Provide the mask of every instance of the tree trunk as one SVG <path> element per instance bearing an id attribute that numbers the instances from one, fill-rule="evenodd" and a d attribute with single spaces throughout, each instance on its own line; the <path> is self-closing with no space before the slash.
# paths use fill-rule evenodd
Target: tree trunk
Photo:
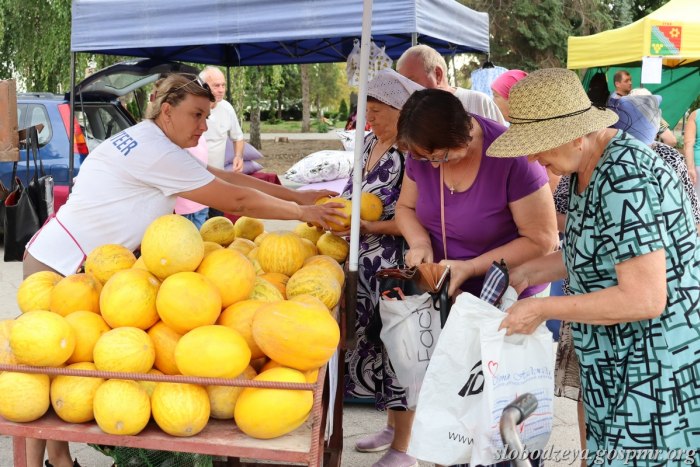
<path id="1" fill-rule="evenodd" d="M 317 112 L 317 118 L 320 122 L 323 121 L 324 113 L 323 115 L 323 110 L 320 103 L 320 95 L 317 95 L 316 98 L 316 103 L 315 101 Z"/>
<path id="2" fill-rule="evenodd" d="M 304 133 L 310 133 L 310 96 L 309 75 L 308 64 L 301 64 L 300 68 L 302 91 L 302 124 L 301 131 Z"/>
<path id="3" fill-rule="evenodd" d="M 282 119 L 282 102 L 283 94 L 281 89 L 279 92 L 278 90 L 277 103 L 277 119 L 280 120 Z"/>
<path id="4" fill-rule="evenodd" d="M 250 120 L 250 139 L 249 143 L 255 148 L 260 150 L 262 147 L 260 133 L 260 103 L 259 99 L 255 99 L 251 109 Z M 258 72 L 254 74 L 255 80 L 253 88 L 256 96 L 261 96 L 263 80 L 263 75 L 258 66 Z"/>

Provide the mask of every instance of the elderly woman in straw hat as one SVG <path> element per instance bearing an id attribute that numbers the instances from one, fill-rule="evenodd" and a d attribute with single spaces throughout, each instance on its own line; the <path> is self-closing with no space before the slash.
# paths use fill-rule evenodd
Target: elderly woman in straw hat
<path id="1" fill-rule="evenodd" d="M 510 98 L 512 125 L 486 152 L 491 157 L 514 157 L 523 153 L 560 174 L 571 174 L 570 194 L 564 250 L 526 263 L 511 272 L 511 282 L 517 289 L 568 276 L 573 296 L 521 300 L 512 306 L 500 326 L 509 334 L 530 333 L 544 320 L 553 318 L 573 321 L 574 344 L 579 358 L 589 451 L 610 453 L 621 448 L 634 455 L 658 448 L 661 457 L 683 450 L 692 459 L 695 454 L 687 449 L 700 446 L 697 374 L 700 363 L 700 310 L 697 305 L 700 286 L 700 246 L 688 198 L 675 172 L 647 146 L 619 130 L 607 128 L 619 119 L 613 111 L 593 108 L 575 73 L 562 69 L 538 70 L 512 88 Z M 619 466 L 622 458 L 604 461 Z"/>
<path id="2" fill-rule="evenodd" d="M 380 269 L 396 267 L 403 254 L 403 240 L 394 219 L 394 210 L 401 188 L 404 170 L 404 156 L 397 146 L 397 124 L 400 110 L 411 94 L 422 87 L 392 70 L 388 69 L 379 72 L 368 84 L 366 117 L 373 131 L 364 139 L 362 166 L 362 191 L 374 194 L 380 198 L 383 204 L 383 211 L 378 221 L 361 221 L 360 230 L 361 234 L 357 294 L 357 319 L 355 326 L 357 346 L 346 354 L 346 396 L 358 398 L 374 398 L 377 409 L 388 410 L 388 425 L 377 433 L 369 435 L 357 441 L 355 449 L 364 452 L 388 451 L 374 466 L 394 466 L 399 467 L 417 465 L 415 459 L 405 454 L 410 436 L 411 424 L 406 422 L 407 407 L 404 389 L 399 386 L 383 346 L 368 341 L 365 331 L 367 324 L 371 322 L 380 298 L 375 273 Z M 349 180 L 341 195 L 348 198 L 352 196 L 352 180 Z"/>

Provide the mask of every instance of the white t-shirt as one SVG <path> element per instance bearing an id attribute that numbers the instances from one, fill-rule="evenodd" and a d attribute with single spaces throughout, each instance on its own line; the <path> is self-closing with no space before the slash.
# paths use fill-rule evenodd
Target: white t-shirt
<path id="1" fill-rule="evenodd" d="M 228 137 L 233 141 L 243 140 L 243 133 L 238 119 L 236 113 L 231 104 L 226 101 L 222 100 L 213 108 L 207 121 L 208 128 L 204 135 L 207 141 L 209 155 L 208 164 L 219 169 L 224 169 L 225 165 L 225 159 L 226 141 Z"/>
<path id="2" fill-rule="evenodd" d="M 100 244 L 120 244 L 132 250 L 137 248 L 148 225 L 159 216 L 172 213 L 178 193 L 197 189 L 211 182 L 215 178 L 204 166 L 186 151 L 175 144 L 152 121 L 146 120 L 110 138 L 91 152 L 82 165 L 71 194 L 54 218 L 47 223 L 28 244 L 28 252 L 39 261 L 57 270 L 64 275 L 75 273 L 85 256 Z"/>
<path id="3" fill-rule="evenodd" d="M 487 95 L 481 92 L 457 87 L 454 94 L 462 103 L 465 109 L 470 113 L 478 115 L 498 122 L 503 125 L 507 125 L 507 122 L 493 100 Z"/>

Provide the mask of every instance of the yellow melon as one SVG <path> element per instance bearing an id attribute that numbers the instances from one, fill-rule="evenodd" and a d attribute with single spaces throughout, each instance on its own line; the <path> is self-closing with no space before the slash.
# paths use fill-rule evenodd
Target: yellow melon
<path id="1" fill-rule="evenodd" d="M 340 339 L 340 332 L 338 324 L 325 307 L 316 307 L 299 302 L 291 301 L 283 301 L 269 304 L 259 309 L 254 316 L 252 330 L 255 341 L 267 356 L 285 366 L 303 371 L 319 368 L 327 362 L 336 350 Z"/>
<path id="2" fill-rule="evenodd" d="M 100 313 L 99 301 L 102 285 L 92 274 L 83 273 L 66 276 L 56 284 L 51 292 L 50 305 L 49 310 L 64 316 L 75 311 L 91 311 L 96 313 Z"/>
<path id="3" fill-rule="evenodd" d="M 335 208 L 338 212 L 348 216 L 344 218 L 340 216 L 333 216 L 333 220 L 327 223 L 331 231 L 345 231 L 350 228 L 352 211 L 352 202 L 342 197 L 333 197 L 331 198 L 322 198 L 316 201 L 317 205 L 329 203 L 338 203 L 342 205 L 342 207 Z"/>
<path id="4" fill-rule="evenodd" d="M 316 245 L 320 254 L 329 256 L 334 259 L 339 263 L 344 262 L 348 255 L 349 251 L 349 243 L 342 238 L 329 232 L 328 232 L 321 236 Z"/>
<path id="5" fill-rule="evenodd" d="M 207 391 L 201 386 L 191 384 L 169 383 L 158 383 L 151 397 L 153 418 L 163 431 L 173 436 L 180 436 L 184 437 L 196 435 L 205 427 L 210 415 L 210 405 Z"/>
<path id="6" fill-rule="evenodd" d="M 256 244 L 256 247 L 249 251 L 246 255 L 249 260 L 254 261 L 252 260 L 257 260 L 257 255 L 259 251 L 259 248 Z"/>
<path id="7" fill-rule="evenodd" d="M 50 393 L 51 405 L 58 416 L 64 421 L 71 423 L 84 423 L 93 420 L 93 402 L 96 391 L 104 381 L 102 378 L 59 375 L 51 381 Z M 89 362 L 70 364 L 66 369 L 77 370 L 96 370 L 95 364 Z"/>
<path id="8" fill-rule="evenodd" d="M 236 250 L 240 252 L 244 255 L 248 255 L 249 252 L 258 246 L 252 241 L 245 238 L 236 238 L 228 247 L 228 248 Z"/>
<path id="9" fill-rule="evenodd" d="M 207 377 L 232 378 L 241 373 L 250 363 L 251 353 L 245 340 L 239 333 L 230 327 L 218 325 L 211 325 L 196 328 L 183 335 L 176 345 L 174 354 L 176 363 L 179 370 L 183 375 Z"/>
<path id="10" fill-rule="evenodd" d="M 101 335 L 94 347 L 93 354 L 95 366 L 102 371 L 122 372 L 145 373 L 152 368 L 155 358 L 155 350 L 153 342 L 146 332 L 138 328 L 132 327 L 119 327 L 111 330 Z"/>
<path id="11" fill-rule="evenodd" d="M 52 271 L 40 271 L 29 276 L 23 280 L 18 289 L 17 294 L 17 302 L 20 309 L 23 312 L 38 310 L 50 310 L 50 305 L 51 293 L 54 286 L 64 277 Z"/>
<path id="12" fill-rule="evenodd" d="M 255 342 L 252 333 L 252 322 L 256 311 L 268 302 L 263 301 L 253 300 L 245 300 L 236 303 L 228 307 L 222 312 L 217 321 L 218 325 L 226 326 L 231 328 L 238 332 L 245 340 L 251 353 L 251 359 L 259 359 L 265 355 Z"/>
<path id="13" fill-rule="evenodd" d="M 173 330 L 161 321 L 152 326 L 147 332 L 154 344 L 155 352 L 155 356 L 154 367 L 168 375 L 176 375 L 180 374 L 175 361 L 174 354 L 176 345 L 182 335 Z"/>
<path id="14" fill-rule="evenodd" d="M 98 425 L 103 432 L 116 435 L 136 435 L 143 430 L 149 421 L 151 413 L 150 399 L 145 389 L 133 380 L 110 379 L 101 384 L 97 390 L 93 399 L 94 417 Z"/>
<path id="15" fill-rule="evenodd" d="M 178 215 L 172 214 L 159 217 L 149 225 L 144 234 L 141 245 L 141 252 L 148 270 L 162 280 L 169 276 L 178 272 L 193 271 L 197 268 L 204 255 L 204 246 L 202 238 L 195 225 L 187 219 Z"/>
<path id="16" fill-rule="evenodd" d="M 208 385 L 206 388 L 210 402 L 211 412 L 210 417 L 223 420 L 233 419 L 234 415 L 234 409 L 237 399 L 244 388 L 239 386 L 230 386 Z M 257 376 L 257 372 L 249 365 L 241 374 L 237 376 L 237 379 L 243 379 L 250 380 Z"/>
<path id="17" fill-rule="evenodd" d="M 204 257 L 205 257 L 210 253 L 217 250 L 225 248 L 223 246 L 217 243 L 210 241 L 205 241 L 203 242 L 204 248 Z"/>
<path id="18" fill-rule="evenodd" d="M 300 294 L 290 298 L 287 300 L 299 302 L 316 307 L 320 307 L 327 308 L 325 304 L 319 299 L 311 295 L 307 294 Z"/>
<path id="19" fill-rule="evenodd" d="M 293 275 L 287 283 L 287 297 L 292 298 L 298 295 L 311 295 L 322 301 L 328 309 L 333 309 L 340 299 L 342 290 L 335 278 L 327 274 L 321 269 L 317 267 L 310 267 L 308 268 L 303 268 Z"/>
<path id="20" fill-rule="evenodd" d="M 269 439 L 278 437 L 291 432 L 303 424 L 307 419 L 313 405 L 313 392 L 302 390 L 271 389 L 265 388 L 245 388 L 239 396 L 234 409 L 234 417 L 237 425 L 246 435 L 260 439 Z M 257 381 L 271 381 L 293 383 L 306 383 L 305 377 L 301 372 L 288 368 L 272 368 L 260 374 L 253 379 Z"/>
<path id="21" fill-rule="evenodd" d="M 345 282 L 345 273 L 342 266 L 338 262 L 338 261 L 331 257 L 326 255 L 316 255 L 304 261 L 303 268 L 314 266 L 322 267 L 326 272 L 334 277 L 342 287 Z"/>
<path id="22" fill-rule="evenodd" d="M 260 245 L 262 241 L 269 233 L 270 232 L 263 231 L 261 234 L 254 238 L 254 240 L 253 240 L 256 246 L 260 246 Z"/>
<path id="23" fill-rule="evenodd" d="M 200 228 L 200 232 L 201 236 L 204 241 L 213 242 L 225 247 L 229 245 L 235 238 L 234 226 L 230 219 L 223 216 L 216 216 L 205 221 Z"/>
<path id="24" fill-rule="evenodd" d="M 286 299 L 285 298 L 278 289 L 277 287 L 268 281 L 263 279 L 258 276 L 256 279 L 255 285 L 248 298 L 250 300 L 254 300 L 268 302 L 273 302 Z"/>
<path id="25" fill-rule="evenodd" d="M 304 222 L 301 222 L 295 226 L 294 231 L 300 238 L 306 239 L 310 241 L 315 245 L 318 239 L 324 233 L 323 230 Z"/>
<path id="26" fill-rule="evenodd" d="M 102 316 L 111 328 L 130 326 L 146 330 L 159 320 L 156 308 L 156 299 L 161 282 L 149 272 L 133 268 L 117 272 L 111 277 L 104 286 L 100 298 L 100 307 Z"/>
<path id="27" fill-rule="evenodd" d="M 226 307 L 234 303 L 247 298 L 250 294 L 255 283 L 256 273 L 253 264 L 241 252 L 228 248 L 213 252 L 204 258 L 196 271 L 210 280 L 216 287 L 220 294 L 222 307 Z"/>
<path id="28" fill-rule="evenodd" d="M 217 287 L 207 278 L 203 275 L 195 272 L 180 272 L 173 275 L 164 280 L 160 287 L 156 301 L 157 312 L 162 321 L 178 333 L 183 334 L 190 330 L 200 326 L 214 324 L 220 313 L 222 306 L 221 295 Z"/>
<path id="29" fill-rule="evenodd" d="M 318 250 L 315 244 L 309 240 L 305 238 L 302 238 L 301 240 L 304 247 L 304 260 L 305 260 L 316 255 L 318 255 Z"/>
<path id="30" fill-rule="evenodd" d="M 132 266 L 133 269 L 138 269 L 148 271 L 148 269 L 146 266 L 142 256 L 140 256 Z"/>
<path id="31" fill-rule="evenodd" d="M 76 311 L 66 316 L 65 319 L 73 329 L 75 337 L 75 349 L 66 363 L 70 364 L 82 362 L 92 362 L 93 358 L 93 350 L 96 343 L 101 335 L 110 330 L 110 328 L 101 316 L 92 312 L 82 311 Z"/>
<path id="32" fill-rule="evenodd" d="M 382 200 L 375 194 L 367 192 L 361 192 L 361 199 L 360 216 L 362 220 L 369 221 L 379 221 L 382 215 L 384 206 Z"/>
<path id="33" fill-rule="evenodd" d="M 75 335 L 71 326 L 63 316 L 47 311 L 30 311 L 17 318 L 10 332 L 10 344 L 12 352 L 19 363 L 34 366 L 59 366 L 66 362 L 74 351 L 75 345 Z"/>
<path id="34" fill-rule="evenodd" d="M 150 398 L 158 382 L 153 381 L 139 380 L 138 383 L 147 393 Z M 156 375 L 163 375 L 163 373 L 156 369 L 151 369 L 146 373 Z"/>
<path id="35" fill-rule="evenodd" d="M 49 392 L 50 388 L 49 376 L 42 374 L 31 374 L 6 371 L 0 374 L 0 410 L 0 416 L 8 421 L 24 423 L 36 420 L 44 415 L 48 409 L 50 404 Z"/>
<path id="36" fill-rule="evenodd" d="M 235 221 L 234 228 L 236 238 L 244 238 L 253 241 L 258 236 L 264 232 L 264 223 L 258 219 L 242 216 Z"/>
<path id="37" fill-rule="evenodd" d="M 105 244 L 93 249 L 87 256 L 85 262 L 85 272 L 94 276 L 103 286 L 115 272 L 131 268 L 137 260 L 132 251 L 122 245 L 114 244 Z"/>
<path id="38" fill-rule="evenodd" d="M 305 375 L 306 382 L 311 383 L 315 383 L 317 380 L 319 369 L 311 369 L 313 370 L 308 370 L 301 372 Z M 264 364 L 261 368 L 260 373 L 264 372 L 273 368 L 277 368 L 281 367 L 283 368 L 287 368 L 277 362 L 273 360 L 270 360 Z"/>
<path id="39" fill-rule="evenodd" d="M 10 333 L 15 321 L 10 319 L 0 321 L 0 364 L 16 365 L 18 362 L 12 351 L 10 344 Z"/>
<path id="40" fill-rule="evenodd" d="M 257 259 L 265 272 L 277 272 L 290 276 L 300 269 L 303 264 L 305 257 L 305 250 L 300 238 L 296 234 L 289 232 L 274 232 L 267 235 L 261 242 L 257 255 Z"/>
<path id="41" fill-rule="evenodd" d="M 286 284 L 290 277 L 280 273 L 270 272 L 272 273 L 262 273 L 259 277 L 269 282 L 273 285 L 279 290 L 283 297 L 286 296 Z"/>

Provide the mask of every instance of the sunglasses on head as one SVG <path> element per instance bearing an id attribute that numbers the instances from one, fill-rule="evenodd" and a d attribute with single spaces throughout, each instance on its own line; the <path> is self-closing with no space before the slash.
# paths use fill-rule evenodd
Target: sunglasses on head
<path id="1" fill-rule="evenodd" d="M 173 93 L 178 91 L 194 83 L 206 91 L 209 95 L 209 97 L 213 97 L 213 95 L 209 85 L 201 79 L 198 75 L 190 74 L 184 74 L 183 72 L 182 76 L 188 76 L 192 77 L 192 79 L 179 86 L 170 89 L 167 93 Z"/>

